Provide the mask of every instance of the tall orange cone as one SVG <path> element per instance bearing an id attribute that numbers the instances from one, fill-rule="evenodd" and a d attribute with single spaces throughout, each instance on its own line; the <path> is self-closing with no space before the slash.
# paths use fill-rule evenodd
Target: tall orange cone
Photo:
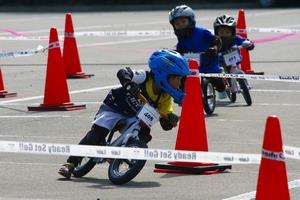
<path id="1" fill-rule="evenodd" d="M 258 180 L 256 196 L 256 200 L 277 199 L 284 200 L 288 200 L 290 199 L 288 187 L 288 183 L 282 145 L 282 141 L 280 125 L 279 120 L 277 116 L 269 116 L 267 119 L 264 138 L 262 153 L 262 157 L 260 167 Z"/>
<path id="2" fill-rule="evenodd" d="M 241 37 L 245 38 L 249 37 L 247 35 L 246 25 L 245 14 L 243 9 L 240 9 L 238 14 L 238 18 L 237 22 L 236 31 L 237 35 L 241 36 Z M 245 73 L 250 74 L 265 74 L 262 72 L 255 72 L 251 69 L 250 56 L 248 51 L 242 48 L 241 51 L 242 60 L 241 64 L 241 68 Z"/>
<path id="3" fill-rule="evenodd" d="M 0 98 L 4 98 L 13 97 L 17 96 L 17 93 L 9 93 L 5 90 L 4 85 L 4 83 L 2 75 L 1 66 L 0 68 Z"/>
<path id="4" fill-rule="evenodd" d="M 199 75 L 198 64 L 196 60 L 190 60 L 189 65 L 191 73 L 187 78 L 185 87 L 186 95 L 182 106 L 181 117 L 177 137 L 176 143 L 175 150 L 200 151 L 208 151 L 208 147 L 204 114 L 202 99 L 202 94 Z M 202 173 L 212 171 L 223 171 L 226 169 L 231 169 L 231 165 L 220 165 L 208 163 L 201 163 L 179 162 L 170 162 L 167 164 L 156 164 L 155 167 L 154 172 L 181 173 Z"/>
<path id="5" fill-rule="evenodd" d="M 74 30 L 73 26 L 71 13 L 67 13 L 66 15 L 65 30 L 64 44 L 63 53 L 63 58 L 65 70 L 67 78 L 85 78 L 83 79 L 93 76 L 92 74 L 86 74 L 82 72 L 78 51 L 77 46 L 76 39 L 74 35 Z"/>
<path id="6" fill-rule="evenodd" d="M 75 110 L 84 109 L 86 105 L 74 105 L 70 100 L 67 82 L 62 59 L 58 36 L 56 28 L 51 28 L 50 33 L 48 56 L 47 66 L 46 79 L 44 97 L 44 103 L 37 107 L 28 107 L 28 111 L 60 111 Z"/>

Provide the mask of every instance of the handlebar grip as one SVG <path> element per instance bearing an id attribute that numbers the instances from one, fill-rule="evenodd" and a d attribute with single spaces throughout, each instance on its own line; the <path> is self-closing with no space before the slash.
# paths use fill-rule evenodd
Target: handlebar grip
<path id="1" fill-rule="evenodd" d="M 147 103 L 149 103 L 147 99 L 140 93 L 136 96 L 142 101 L 142 102 L 146 104 Z"/>

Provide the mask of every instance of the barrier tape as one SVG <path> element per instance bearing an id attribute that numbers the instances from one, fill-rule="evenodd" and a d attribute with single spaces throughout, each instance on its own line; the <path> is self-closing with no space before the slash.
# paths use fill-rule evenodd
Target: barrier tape
<path id="1" fill-rule="evenodd" d="M 202 77 L 211 78 L 233 78 L 238 79 L 259 80 L 272 81 L 293 82 L 300 82 L 300 76 L 279 75 L 259 75 L 239 74 L 230 74 L 212 73 L 208 74 L 200 73 L 198 74 Z M 24 50 L 18 51 L 4 52 L 0 52 L 0 59 L 21 57 L 30 56 L 43 52 L 47 51 L 49 49 L 55 48 L 59 47 L 59 42 L 50 43 L 48 47 L 44 47 L 40 45 L 35 49 Z M 192 75 L 198 75 L 194 71 Z"/>
<path id="2" fill-rule="evenodd" d="M 300 160 L 300 148 L 288 146 L 283 146 L 284 154 L 286 158 L 295 159 L 296 159 Z"/>
<path id="3" fill-rule="evenodd" d="M 17 40 L 18 41 L 23 41 L 38 40 L 49 40 L 49 37 L 47 36 L 25 36 L 27 37 L 23 36 L 6 36 L 8 37 L 4 36 L 0 36 L 0 40 L 4 40 L 13 41 Z"/>
<path id="4" fill-rule="evenodd" d="M 258 80 L 273 81 L 292 82 L 300 82 L 300 76 L 279 75 L 258 75 L 240 74 L 230 74 L 212 73 L 208 74 L 200 73 L 201 78 L 202 77 L 213 78 L 232 78 L 239 79 Z"/>
<path id="5" fill-rule="evenodd" d="M 259 164 L 262 156 L 258 154 L 226 153 L 218 152 L 183 151 L 172 150 L 154 149 L 132 148 L 123 147 L 101 146 L 79 145 L 64 144 L 42 143 L 15 141 L 0 141 L 0 152 L 15 153 L 44 154 L 43 155 L 79 156 L 84 157 L 97 157 L 106 158 L 127 159 L 150 160 L 168 161 L 195 162 L 238 164 Z M 300 159 L 300 155 L 296 156 L 286 156 L 289 158 Z M 288 149 L 299 150 L 299 148 L 293 147 L 285 147 Z"/>
<path id="6" fill-rule="evenodd" d="M 296 34 L 300 33 L 300 29 L 289 29 L 273 28 L 247 28 L 247 32 L 253 32 L 268 33 L 276 33 L 291 34 Z"/>
<path id="7" fill-rule="evenodd" d="M 199 70 L 197 69 L 190 69 L 190 73 L 189 77 L 194 77 L 198 78 L 199 76 Z"/>
<path id="8" fill-rule="evenodd" d="M 276 152 L 270 151 L 263 149 L 262 150 L 262 157 L 269 160 L 280 161 L 285 161 L 284 153 L 282 152 Z"/>
<path id="9" fill-rule="evenodd" d="M 54 48 L 58 48 L 60 47 L 60 43 L 58 42 L 53 42 L 48 45 L 48 47 L 44 47 L 40 45 L 35 49 L 24 50 L 18 51 L 4 52 L 0 52 L 0 59 L 11 58 L 23 57 L 27 56 L 31 56 L 39 53 L 46 52 L 46 51 Z"/>
<path id="10" fill-rule="evenodd" d="M 30 56 L 43 52 L 45 52 L 50 47 L 45 47 L 45 48 L 40 45 L 35 49 L 24 50 L 18 51 L 4 52 L 0 52 L 0 59 L 13 58 L 21 57 Z"/>
<path id="11" fill-rule="evenodd" d="M 64 37 L 74 38 L 74 32 L 65 32 L 64 35 Z"/>
<path id="12" fill-rule="evenodd" d="M 59 42 L 53 42 L 52 44 L 51 42 L 47 48 L 44 48 L 44 51 L 48 49 L 51 50 L 49 49 L 59 48 L 60 46 Z"/>
<path id="13" fill-rule="evenodd" d="M 247 30 L 245 29 L 236 28 L 236 33 L 239 34 L 247 34 Z"/>
<path id="14" fill-rule="evenodd" d="M 17 153 L 42 154 L 45 155 L 55 155 L 68 156 L 95 157 L 107 158 L 126 159 L 153 160 L 166 161 L 198 162 L 215 163 L 247 164 L 259 164 L 261 157 L 259 154 L 248 154 L 230 153 L 208 152 L 182 151 L 171 150 L 153 149 L 131 148 L 121 147 L 99 146 L 79 145 L 61 144 L 39 143 L 28 142 L 8 141 L 0 141 L 0 152 Z"/>
<path id="15" fill-rule="evenodd" d="M 174 31 L 172 30 L 143 30 L 139 31 L 105 31 L 87 32 L 76 32 L 75 35 L 80 37 L 83 36 L 94 36 L 106 37 L 117 36 L 133 37 L 138 37 L 157 36 L 174 36 Z"/>
<path id="16" fill-rule="evenodd" d="M 65 32 L 65 37 L 119 37 L 145 37 L 170 36 L 174 36 L 174 31 L 172 30 L 146 30 L 128 31 L 124 30 L 126 31 L 103 31 L 81 32 L 77 32 L 73 33 L 69 32 Z M 292 34 L 296 34 L 300 33 L 300 29 L 291 29 L 271 28 L 247 28 L 246 30 L 244 29 L 237 29 L 237 32 L 242 33 L 256 32 L 267 33 L 275 33 Z M 47 40 L 50 38 L 46 36 L 25 36 L 21 35 L 22 36 L 2 36 L 1 35 L 0 40 Z M 63 36 L 59 36 L 59 39 L 63 39 Z M 209 29 L 209 31 L 213 32 L 213 30 Z"/>

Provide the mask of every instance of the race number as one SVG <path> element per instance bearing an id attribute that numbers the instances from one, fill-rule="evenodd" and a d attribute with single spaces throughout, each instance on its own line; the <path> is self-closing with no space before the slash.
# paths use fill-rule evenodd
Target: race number
<path id="1" fill-rule="evenodd" d="M 152 127 L 155 123 L 159 121 L 160 117 L 160 114 L 156 111 L 157 110 L 148 104 L 145 104 L 140 111 L 137 117 L 145 123 L 148 127 Z"/>
<path id="2" fill-rule="evenodd" d="M 239 62 L 241 62 L 241 58 L 240 54 L 238 50 L 235 50 L 227 54 L 223 55 L 224 61 L 226 65 L 227 66 L 235 65 L 234 66 Z"/>

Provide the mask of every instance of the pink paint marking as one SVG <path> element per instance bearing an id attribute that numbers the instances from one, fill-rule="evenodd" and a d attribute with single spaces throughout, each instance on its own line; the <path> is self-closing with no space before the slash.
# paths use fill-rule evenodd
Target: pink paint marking
<path id="1" fill-rule="evenodd" d="M 19 33 L 11 29 L 3 28 L 1 28 L 0 31 L 2 32 L 6 32 L 11 34 L 17 37 L 25 37 L 30 35 Z"/>
<path id="2" fill-rule="evenodd" d="M 252 40 L 252 42 L 257 43 L 263 43 L 276 41 L 281 40 L 292 37 L 299 37 L 300 35 L 300 34 L 285 34 L 277 36 L 262 38 L 254 40 Z"/>

